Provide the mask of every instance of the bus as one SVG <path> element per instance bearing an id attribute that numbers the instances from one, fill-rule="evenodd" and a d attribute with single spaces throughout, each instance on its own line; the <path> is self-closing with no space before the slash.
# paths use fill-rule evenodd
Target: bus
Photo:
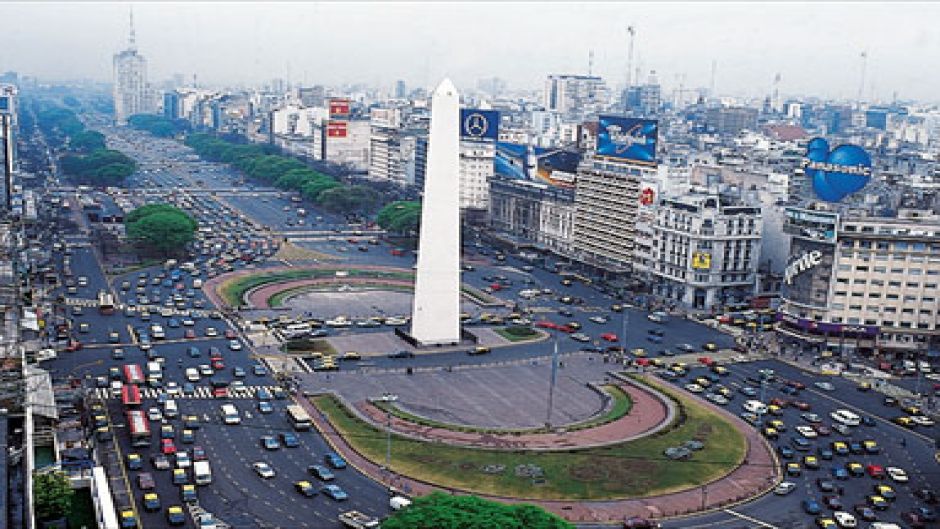
<path id="1" fill-rule="evenodd" d="M 144 383 L 145 381 L 143 370 L 139 364 L 128 364 L 124 366 L 124 372 L 125 384 L 139 385 Z"/>
<path id="2" fill-rule="evenodd" d="M 100 313 L 104 315 L 109 315 L 114 313 L 114 299 L 113 295 L 101 289 L 98 294 L 98 308 Z"/>
<path id="3" fill-rule="evenodd" d="M 241 424 L 241 418 L 237 408 L 231 403 L 226 403 L 228 404 L 224 404 L 220 407 L 220 411 L 224 424 L 228 425 Z"/>
<path id="4" fill-rule="evenodd" d="M 134 447 L 146 447 L 150 445 L 150 429 L 149 422 L 145 414 L 142 410 L 128 410 L 126 414 L 131 444 Z"/>
<path id="5" fill-rule="evenodd" d="M 294 429 L 299 431 L 308 430 L 311 428 L 312 424 L 311 418 L 301 406 L 297 405 L 288 405 L 286 408 L 286 414 Z"/>
<path id="6" fill-rule="evenodd" d="M 122 403 L 127 410 L 138 408 L 141 404 L 141 394 L 138 386 L 134 384 L 127 384 L 122 387 L 121 392 Z"/>
<path id="7" fill-rule="evenodd" d="M 586 285 L 591 285 L 593 281 L 589 278 L 583 275 L 568 271 L 560 271 L 559 276 L 564 280 L 579 281 Z"/>

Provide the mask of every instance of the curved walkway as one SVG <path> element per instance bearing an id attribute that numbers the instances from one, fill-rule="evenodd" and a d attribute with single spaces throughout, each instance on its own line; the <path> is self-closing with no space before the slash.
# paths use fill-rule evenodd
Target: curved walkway
<path id="1" fill-rule="evenodd" d="M 675 410 L 671 402 L 657 396 L 643 388 L 629 384 L 621 384 L 617 386 L 627 393 L 634 402 L 629 414 L 608 423 L 589 428 L 565 432 L 515 434 L 511 433 L 471 432 L 422 425 L 392 415 L 390 423 L 392 431 L 403 436 L 424 441 L 489 449 L 546 451 L 596 447 L 619 443 L 650 435 L 669 425 L 675 415 Z M 377 428 L 385 428 L 389 422 L 386 412 L 367 401 L 359 401 L 353 407 L 358 415 Z"/>
<path id="2" fill-rule="evenodd" d="M 594 501 L 537 500 L 480 495 L 486 498 L 509 503 L 534 503 L 574 523 L 617 523 L 632 516 L 652 518 L 676 517 L 703 511 L 729 507 L 768 492 L 780 478 L 779 464 L 769 446 L 757 430 L 749 426 L 731 412 L 703 400 L 701 404 L 731 421 L 746 436 L 747 450 L 744 462 L 727 475 L 705 485 L 673 493 L 647 498 Z M 308 399 L 298 396 L 297 400 L 310 414 L 316 427 L 331 446 L 355 468 L 376 481 L 411 495 L 422 495 L 441 490 L 453 494 L 469 494 L 468 491 L 441 488 L 430 483 L 405 476 L 391 475 L 380 465 L 364 457 L 353 449 L 319 410 Z"/>
<path id="3" fill-rule="evenodd" d="M 373 286 L 391 285 L 395 286 L 413 288 L 414 282 L 391 279 L 356 277 L 344 277 L 314 278 L 293 280 L 286 282 L 280 282 L 262 285 L 248 292 L 245 297 L 249 307 L 258 308 L 271 308 L 267 302 L 272 296 L 280 292 L 310 286 L 339 284 Z"/>

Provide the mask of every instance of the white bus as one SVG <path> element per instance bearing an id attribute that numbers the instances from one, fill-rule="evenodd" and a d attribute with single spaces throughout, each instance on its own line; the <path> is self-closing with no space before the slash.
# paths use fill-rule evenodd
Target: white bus
<path id="1" fill-rule="evenodd" d="M 861 419 L 857 414 L 845 409 L 839 409 L 830 413 L 831 418 L 838 423 L 853 427 L 861 425 Z"/>
<path id="2" fill-rule="evenodd" d="M 301 431 L 310 429 L 312 425 L 312 420 L 305 410 L 300 405 L 288 405 L 286 408 L 286 413 L 288 418 L 295 430 Z"/>
<path id="3" fill-rule="evenodd" d="M 237 409 L 234 405 L 229 403 L 230 404 L 224 404 L 220 407 L 223 423 L 227 425 L 240 424 L 241 422 L 241 418 L 239 413 Z"/>
<path id="4" fill-rule="evenodd" d="M 212 483 L 212 474 L 210 465 L 208 461 L 198 461 L 193 464 L 195 484 L 198 485 L 206 485 Z"/>

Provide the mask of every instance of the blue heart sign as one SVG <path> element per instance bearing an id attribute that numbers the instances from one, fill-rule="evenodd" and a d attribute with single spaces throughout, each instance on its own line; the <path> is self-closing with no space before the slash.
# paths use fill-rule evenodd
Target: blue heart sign
<path id="1" fill-rule="evenodd" d="M 806 156 L 803 163 L 805 173 L 812 181 L 814 190 L 818 198 L 827 202 L 838 202 L 847 196 L 860 190 L 869 182 L 871 175 L 871 157 L 864 149 L 855 145 L 841 145 L 831 150 L 827 141 L 822 138 L 815 138 L 808 143 Z"/>

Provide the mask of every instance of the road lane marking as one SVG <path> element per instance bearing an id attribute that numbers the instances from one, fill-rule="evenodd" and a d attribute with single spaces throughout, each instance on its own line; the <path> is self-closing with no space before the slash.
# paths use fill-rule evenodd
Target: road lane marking
<path id="1" fill-rule="evenodd" d="M 781 529 L 778 527 L 770 524 L 757 519 L 729 509 L 724 509 L 723 512 L 758 525 L 765 528 L 770 529 Z"/>

